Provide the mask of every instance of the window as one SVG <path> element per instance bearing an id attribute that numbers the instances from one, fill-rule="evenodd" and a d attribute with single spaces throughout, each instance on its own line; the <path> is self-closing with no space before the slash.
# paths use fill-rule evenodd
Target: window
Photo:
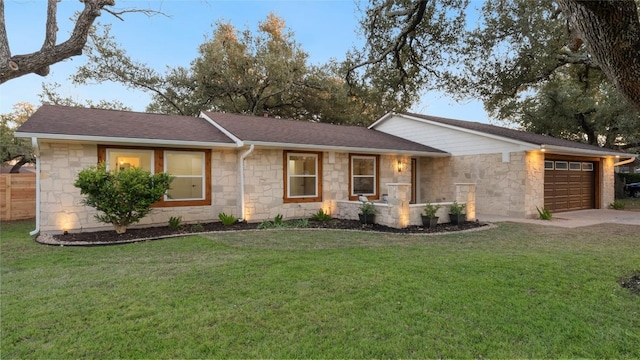
<path id="1" fill-rule="evenodd" d="M 554 161 L 550 161 L 546 160 L 544 163 L 545 167 L 545 170 L 553 170 L 554 168 Z"/>
<path id="2" fill-rule="evenodd" d="M 116 171 L 132 167 L 137 167 L 155 173 L 166 172 L 175 177 L 164 199 L 154 204 L 154 207 L 166 207 L 189 206 L 211 205 L 211 150 L 170 149 L 134 147 L 115 147 L 99 145 L 98 150 L 98 161 L 107 163 L 107 169 Z"/>
<path id="3" fill-rule="evenodd" d="M 593 163 L 582 163 L 582 171 L 593 171 Z"/>
<path id="4" fill-rule="evenodd" d="M 108 160 L 107 163 L 107 170 L 124 170 L 133 167 L 142 169 L 154 173 L 153 160 L 153 150 L 119 149 L 108 149 L 106 156 Z"/>
<path id="5" fill-rule="evenodd" d="M 378 168 L 379 157 L 374 155 L 350 155 L 350 159 L 349 200 L 357 200 L 359 195 L 364 195 L 371 199 L 379 199 Z"/>
<path id="6" fill-rule="evenodd" d="M 321 175 L 322 171 L 321 164 L 322 164 L 321 153 L 300 153 L 284 151 L 284 178 L 285 186 L 284 202 L 317 202 L 322 201 L 321 190 Z"/>
<path id="7" fill-rule="evenodd" d="M 201 200 L 205 198 L 204 188 L 205 190 L 205 160 L 204 152 L 178 151 L 165 151 L 164 154 L 165 171 L 175 177 L 170 188 L 165 196 L 165 201 L 192 200 Z"/>
<path id="8" fill-rule="evenodd" d="M 568 170 L 568 162 L 566 161 L 555 161 L 555 169 L 558 170 Z"/>
<path id="9" fill-rule="evenodd" d="M 570 162 L 569 165 L 569 170 L 574 171 L 581 171 L 582 169 L 582 164 L 579 162 Z"/>

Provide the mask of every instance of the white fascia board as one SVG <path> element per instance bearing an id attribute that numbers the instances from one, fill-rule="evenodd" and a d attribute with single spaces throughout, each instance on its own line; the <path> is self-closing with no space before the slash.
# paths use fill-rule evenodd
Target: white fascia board
<path id="1" fill-rule="evenodd" d="M 126 144 L 131 145 L 150 145 L 166 147 L 168 146 L 212 148 L 218 147 L 233 148 L 238 148 L 237 144 L 231 143 L 201 142 L 192 141 L 174 140 L 135 138 L 109 137 L 99 136 L 86 136 L 62 134 L 32 133 L 16 132 L 15 137 L 24 137 L 28 138 L 35 137 L 44 140 L 71 141 L 83 142 L 100 143 Z"/>
<path id="2" fill-rule="evenodd" d="M 613 151 L 607 151 L 607 149 L 599 150 L 578 149 L 576 148 L 565 147 L 549 145 L 544 144 L 543 148 L 546 150 L 545 153 L 550 154 L 566 155 L 579 156 L 588 156 L 609 157 L 613 157 L 617 156 L 622 157 L 635 157 L 635 155 L 631 154 L 622 153 Z"/>
<path id="3" fill-rule="evenodd" d="M 204 112 L 200 112 L 200 117 L 204 119 L 232 140 L 238 147 L 242 147 L 243 145 L 243 141 L 230 132 L 205 114 Z"/>
<path id="4" fill-rule="evenodd" d="M 284 143 L 260 142 L 246 141 L 247 145 L 252 144 L 258 147 L 268 148 L 283 149 L 305 150 L 320 151 L 326 151 L 347 152 L 356 153 L 379 154 L 402 155 L 424 156 L 435 157 L 448 157 L 452 155 L 449 153 L 414 151 L 387 149 L 363 148 L 359 147 L 335 146 L 320 145 L 306 144 Z"/>
<path id="5" fill-rule="evenodd" d="M 383 122 L 396 115 L 401 116 L 393 112 L 388 112 L 379 119 L 369 126 L 368 125 L 368 129 L 374 129 L 378 124 Z"/>
<path id="6" fill-rule="evenodd" d="M 403 114 L 394 114 L 393 115 L 420 122 L 431 125 L 437 126 L 462 132 L 484 137 L 502 141 L 514 144 L 519 145 L 526 150 L 539 148 L 539 146 L 533 143 L 512 139 L 512 138 L 495 135 L 480 131 L 477 131 L 453 125 L 445 124 L 438 122 Z M 371 127 L 378 124 L 380 122 L 388 120 L 391 117 L 387 117 L 388 114 L 382 118 L 374 123 Z"/>

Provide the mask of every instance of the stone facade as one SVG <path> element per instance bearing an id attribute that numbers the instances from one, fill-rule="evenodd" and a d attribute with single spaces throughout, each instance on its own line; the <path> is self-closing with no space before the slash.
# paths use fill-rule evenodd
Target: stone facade
<path id="1" fill-rule="evenodd" d="M 516 217 L 527 217 L 535 212 L 535 204 L 543 204 L 544 188 L 544 159 L 539 152 L 523 152 L 503 154 L 473 155 L 459 156 L 447 158 L 421 158 L 420 163 L 420 198 L 426 201 L 435 202 L 445 202 L 455 200 L 455 183 L 470 183 L 476 185 L 476 212 L 480 214 L 487 214 Z"/>
<path id="2" fill-rule="evenodd" d="M 615 181 L 614 162 L 614 158 L 606 158 L 601 161 L 602 169 L 600 183 L 601 181 L 601 198 L 600 200 L 601 208 L 606 208 L 615 201 Z"/>

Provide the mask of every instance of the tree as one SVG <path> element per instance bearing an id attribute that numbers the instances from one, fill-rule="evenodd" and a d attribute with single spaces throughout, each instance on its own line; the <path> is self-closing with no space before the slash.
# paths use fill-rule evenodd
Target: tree
<path id="1" fill-rule="evenodd" d="M 15 130 L 31 116 L 35 112 L 35 108 L 32 104 L 26 103 L 19 103 L 14 105 L 12 113 L 0 115 L 0 152 L 3 164 L 8 162 L 15 161 L 10 172 L 13 173 L 18 173 L 23 165 L 33 162 L 35 158 L 30 140 L 21 138 L 16 138 L 14 135 Z"/>
<path id="2" fill-rule="evenodd" d="M 113 224 L 118 235 L 124 233 L 129 225 L 138 222 L 152 211 L 151 206 L 162 198 L 170 186 L 173 179 L 169 174 L 164 173 L 154 174 L 136 167 L 115 171 L 107 171 L 105 163 L 83 169 L 79 174 L 74 186 L 80 189 L 82 195 L 86 195 L 83 204 L 96 208 L 101 213 L 95 214 L 95 219 L 104 223 Z"/>
<path id="3" fill-rule="evenodd" d="M 42 83 L 42 91 L 39 95 L 40 101 L 44 104 L 67 106 L 74 107 L 83 107 L 105 109 L 127 111 L 131 111 L 131 109 L 118 100 L 110 101 L 102 99 L 97 102 L 88 99 L 83 102 L 69 97 L 62 97 L 56 91 L 61 85 L 57 83 Z"/>
<path id="4" fill-rule="evenodd" d="M 592 50 L 584 45 L 576 31 L 567 31 L 572 21 L 563 16 L 563 10 L 555 0 L 505 0 L 485 1 L 482 6 L 480 20 L 475 28 L 467 25 L 468 30 L 460 31 L 456 41 L 446 42 L 441 59 L 449 61 L 431 62 L 434 57 L 427 54 L 440 46 L 431 33 L 441 34 L 443 30 L 437 26 L 420 28 L 420 23 L 437 24 L 432 17 L 437 11 L 426 11 L 422 9 L 436 8 L 448 14 L 457 14 L 469 5 L 463 2 L 435 1 L 406 2 L 398 0 L 380 0 L 370 7 L 362 21 L 367 39 L 367 47 L 364 52 L 357 53 L 360 59 L 352 69 L 363 67 L 375 77 L 380 77 L 400 83 L 408 83 L 415 87 L 438 88 L 458 97 L 481 99 L 489 112 L 494 116 L 524 124 L 527 119 L 516 119 L 517 114 L 523 115 L 525 100 L 539 91 L 550 81 L 557 82 L 571 79 L 558 74 L 576 72 L 568 68 L 584 69 L 593 75 L 601 71 L 602 61 L 591 55 Z M 619 37 L 626 42 L 624 56 L 632 56 L 634 51 L 639 49 L 632 42 L 639 25 L 636 5 L 631 1 L 622 1 L 619 8 L 629 10 L 629 4 L 633 6 L 632 19 L 619 13 L 606 19 L 599 26 L 613 26 L 614 18 L 627 24 L 627 35 Z M 632 87 L 640 87 L 639 77 L 625 70 Z M 431 77 L 427 82 L 419 76 L 414 78 L 403 76 L 412 72 Z M 633 69 L 640 56 L 639 51 L 628 63 Z M 379 24 L 378 17 L 393 19 Z M 601 7 L 588 5 L 598 13 Z M 637 116 L 631 117 L 638 128 Z M 563 0 L 567 2 L 582 2 L 579 0 Z M 405 61 L 389 61 L 398 58 Z M 602 5 L 604 12 L 609 6 Z M 620 39 L 609 40 L 620 43 Z M 611 89 L 606 94 L 614 94 Z M 596 42 L 596 46 L 605 46 Z M 619 63 L 615 67 L 624 67 Z"/>
<path id="5" fill-rule="evenodd" d="M 406 109 L 410 103 L 396 97 L 394 92 L 355 77 L 351 89 L 344 80 L 345 65 L 333 60 L 327 64 L 314 66 L 308 64 L 308 55 L 295 40 L 294 35 L 277 16 L 271 14 L 259 25 L 256 33 L 249 30 L 239 31 L 227 22 L 219 21 L 215 27 L 212 36 L 199 47 L 200 56 L 192 61 L 190 67 L 169 68 L 164 75 L 142 63 L 130 59 L 109 34 L 109 27 L 103 27 L 102 31 L 91 34 L 91 41 L 87 48 L 88 63 L 79 68 L 72 81 L 77 84 L 86 84 L 90 82 L 114 81 L 152 94 L 152 103 L 147 107 L 147 111 L 195 116 L 202 110 L 209 110 L 258 115 L 268 114 L 272 116 L 322 122 L 367 124 L 391 109 L 400 111 Z"/>
<path id="6" fill-rule="evenodd" d="M 49 74 L 50 65 L 81 54 L 85 45 L 95 19 L 100 16 L 103 10 L 122 20 L 121 15 L 128 12 L 142 12 L 149 15 L 160 13 L 150 10 L 131 9 L 119 11 L 115 11 L 109 8 L 115 5 L 115 0 L 82 0 L 84 7 L 75 20 L 75 26 L 70 36 L 66 41 L 58 43 L 57 38 L 58 27 L 57 22 L 57 3 L 61 0 L 48 0 L 46 27 L 44 43 L 40 50 L 30 54 L 12 55 L 10 49 L 5 25 L 4 0 L 0 0 L 0 84 L 15 78 L 32 73 L 44 76 Z"/>

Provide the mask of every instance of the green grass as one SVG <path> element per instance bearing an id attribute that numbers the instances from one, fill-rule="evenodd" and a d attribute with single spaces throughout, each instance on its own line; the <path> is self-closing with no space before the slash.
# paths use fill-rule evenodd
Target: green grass
<path id="1" fill-rule="evenodd" d="M 1 358 L 390 358 L 481 357 L 504 358 L 640 358 L 640 297 L 618 286 L 618 279 L 640 268 L 639 226 L 603 225 L 579 229 L 564 229 L 527 224 L 504 223 L 494 230 L 439 236 L 405 236 L 353 232 L 289 230 L 215 234 L 133 244 L 101 247 L 49 247 L 36 244 L 25 234 L 34 227 L 31 221 L 1 224 Z"/>
<path id="2" fill-rule="evenodd" d="M 626 198 L 622 199 L 616 199 L 616 202 L 620 202 L 620 203 L 624 204 L 624 210 L 631 211 L 640 211 L 640 198 Z"/>

